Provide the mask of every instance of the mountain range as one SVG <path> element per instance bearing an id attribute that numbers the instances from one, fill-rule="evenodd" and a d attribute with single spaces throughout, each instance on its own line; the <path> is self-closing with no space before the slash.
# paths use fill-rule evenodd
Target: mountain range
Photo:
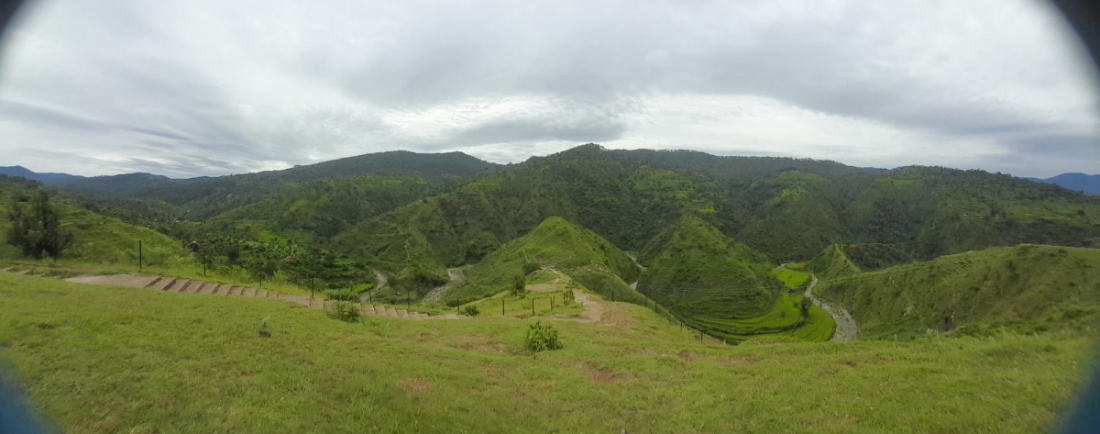
<path id="1" fill-rule="evenodd" d="M 1077 191 L 1090 195 L 1100 195 L 1100 175 L 1089 175 L 1081 173 L 1065 173 L 1056 176 L 1044 179 L 1034 178 L 1023 178 L 1031 181 L 1057 185 L 1070 190 Z"/>
<path id="2" fill-rule="evenodd" d="M 21 166 L 0 166 L 0 175 L 15 176 L 42 182 L 47 185 L 112 195 L 123 195 L 127 192 L 177 184 L 184 184 L 216 178 L 207 176 L 179 179 L 147 173 L 135 173 L 89 177 L 60 173 L 37 173 Z M 388 154 L 395 157 L 404 153 L 413 154 L 407 151 L 393 151 L 376 154 L 369 154 L 276 171 L 265 172 L 273 177 L 304 180 L 355 175 L 370 172 L 358 166 L 360 160 Z M 1100 195 L 1100 175 L 1091 175 L 1080 173 L 1064 173 L 1048 178 L 1020 177 L 1029 181 L 1057 185 L 1070 190 L 1082 192 L 1089 195 Z M 769 157 L 719 157 L 700 152 L 688 151 L 675 151 L 683 166 L 692 161 L 703 164 L 702 170 L 721 173 L 721 159 L 768 161 Z M 460 152 L 454 152 L 450 155 L 462 155 L 464 164 L 455 171 L 460 174 L 469 170 L 487 170 L 501 165 L 480 160 Z M 667 164 L 667 151 L 635 150 L 630 152 L 641 161 L 660 159 Z M 861 167 L 857 170 L 875 173 L 887 172 L 891 169 Z M 399 172 L 410 169 L 401 167 L 378 170 Z M 771 160 L 783 160 L 778 157 Z"/>
<path id="3" fill-rule="evenodd" d="M 462 153 L 422 154 L 404 151 L 377 153 L 277 171 L 181 180 L 146 174 L 93 177 L 39 176 L 44 187 L 55 189 L 78 229 L 90 232 L 93 220 L 124 233 L 128 224 L 159 230 L 158 253 L 185 261 L 190 254 L 177 246 L 202 242 L 205 266 L 237 275 L 274 255 L 288 261 L 303 250 L 326 251 L 360 272 L 339 279 L 369 278 L 388 283 L 373 292 L 378 299 L 416 301 L 451 281 L 458 266 L 468 270 L 468 279 L 434 299 L 453 307 L 505 291 L 528 267 L 553 269 L 591 292 L 617 300 L 649 305 L 709 335 L 736 342 L 760 333 L 791 333 L 807 324 L 790 312 L 793 299 L 769 271 L 779 263 L 805 261 L 818 275 L 831 278 L 978 250 L 1029 243 L 1079 247 L 1100 246 L 1100 198 L 1061 187 L 983 171 L 914 166 L 885 170 L 868 170 L 831 161 L 786 158 L 717 156 L 691 151 L 612 150 L 591 143 L 509 166 L 496 165 Z M 2 176 L 10 205 L 30 195 L 35 183 Z M 73 255 L 108 259 L 111 252 L 83 253 L 78 250 Z M 85 245 L 112 245 L 88 234 Z M 135 236 L 113 237 L 127 247 Z M 19 167 L 10 173 L 37 175 Z M 838 286 L 836 298 L 850 297 Z M 117 257 L 130 257 L 121 246 Z M 349 285 L 335 279 L 324 284 Z"/>

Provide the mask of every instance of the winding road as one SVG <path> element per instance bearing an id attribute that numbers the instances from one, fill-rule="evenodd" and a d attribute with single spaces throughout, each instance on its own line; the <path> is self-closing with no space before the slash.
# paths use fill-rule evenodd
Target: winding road
<path id="1" fill-rule="evenodd" d="M 856 323 L 847 310 L 837 304 L 824 301 L 819 298 L 813 296 L 812 291 L 818 284 L 818 279 L 815 275 L 811 274 L 812 281 L 803 296 L 810 298 L 815 305 L 823 309 L 831 315 L 836 323 L 836 329 L 830 341 L 835 342 L 849 342 L 855 339 L 857 331 Z"/>

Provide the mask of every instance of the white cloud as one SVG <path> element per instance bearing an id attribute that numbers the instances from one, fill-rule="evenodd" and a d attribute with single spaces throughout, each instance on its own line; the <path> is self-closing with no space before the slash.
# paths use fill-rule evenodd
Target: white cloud
<path id="1" fill-rule="evenodd" d="M 511 162 L 588 142 L 614 147 L 687 148 L 716 153 L 826 158 L 864 167 L 931 164 L 1046 176 L 1067 171 L 1095 171 L 1099 140 L 1096 86 L 1082 54 L 1051 9 L 1033 0 L 985 0 L 965 2 L 892 1 L 612 2 L 551 1 L 515 2 L 355 2 L 56 0 L 38 3 L 7 41 L 0 78 L 0 165 L 20 164 L 36 170 L 99 174 L 146 170 L 177 177 L 272 169 L 394 148 L 428 152 L 460 150 L 497 162 Z"/>

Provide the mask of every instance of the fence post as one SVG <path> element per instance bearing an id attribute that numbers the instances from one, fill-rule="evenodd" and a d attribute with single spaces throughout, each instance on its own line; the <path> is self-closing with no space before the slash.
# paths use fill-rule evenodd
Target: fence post
<path id="1" fill-rule="evenodd" d="M 533 318 L 535 315 L 535 298 L 536 297 L 532 296 L 531 301 L 531 307 L 532 311 L 531 312 Z"/>
<path id="2" fill-rule="evenodd" d="M 142 269 L 143 265 L 142 266 L 143 260 L 143 255 L 142 242 L 143 241 L 139 240 L 139 271 Z"/>
<path id="3" fill-rule="evenodd" d="M 501 298 L 502 302 L 502 316 L 506 315 L 505 314 L 505 301 L 504 297 Z"/>

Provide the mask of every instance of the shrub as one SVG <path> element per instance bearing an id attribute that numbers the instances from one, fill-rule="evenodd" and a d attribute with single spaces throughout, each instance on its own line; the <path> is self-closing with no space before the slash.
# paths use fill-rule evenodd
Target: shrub
<path id="1" fill-rule="evenodd" d="M 476 316 L 480 314 L 480 310 L 475 305 L 471 305 L 461 309 L 461 313 L 464 315 L 471 316 Z"/>
<path id="2" fill-rule="evenodd" d="M 519 295 L 525 291 L 526 281 L 524 276 L 517 276 L 514 278 L 513 295 Z"/>
<path id="3" fill-rule="evenodd" d="M 338 319 L 349 322 L 357 322 L 361 315 L 359 304 L 347 301 L 337 301 L 331 304 L 332 314 Z"/>
<path id="4" fill-rule="evenodd" d="M 523 275 L 526 276 L 540 269 L 540 267 L 537 263 L 525 262 L 523 265 Z"/>
<path id="5" fill-rule="evenodd" d="M 354 291 L 346 290 L 329 290 L 324 292 L 324 297 L 328 300 L 344 301 L 355 302 L 359 301 L 361 296 Z"/>
<path id="6" fill-rule="evenodd" d="M 575 294 L 573 290 L 572 289 L 568 289 L 563 295 L 563 300 L 565 304 L 569 304 L 574 302 L 575 300 Z"/>
<path id="7" fill-rule="evenodd" d="M 544 325 L 539 321 L 530 325 L 526 335 L 526 345 L 527 349 L 534 352 L 538 352 L 548 350 L 556 350 L 562 348 L 558 338 L 558 334 L 552 325 L 548 324 Z"/>

